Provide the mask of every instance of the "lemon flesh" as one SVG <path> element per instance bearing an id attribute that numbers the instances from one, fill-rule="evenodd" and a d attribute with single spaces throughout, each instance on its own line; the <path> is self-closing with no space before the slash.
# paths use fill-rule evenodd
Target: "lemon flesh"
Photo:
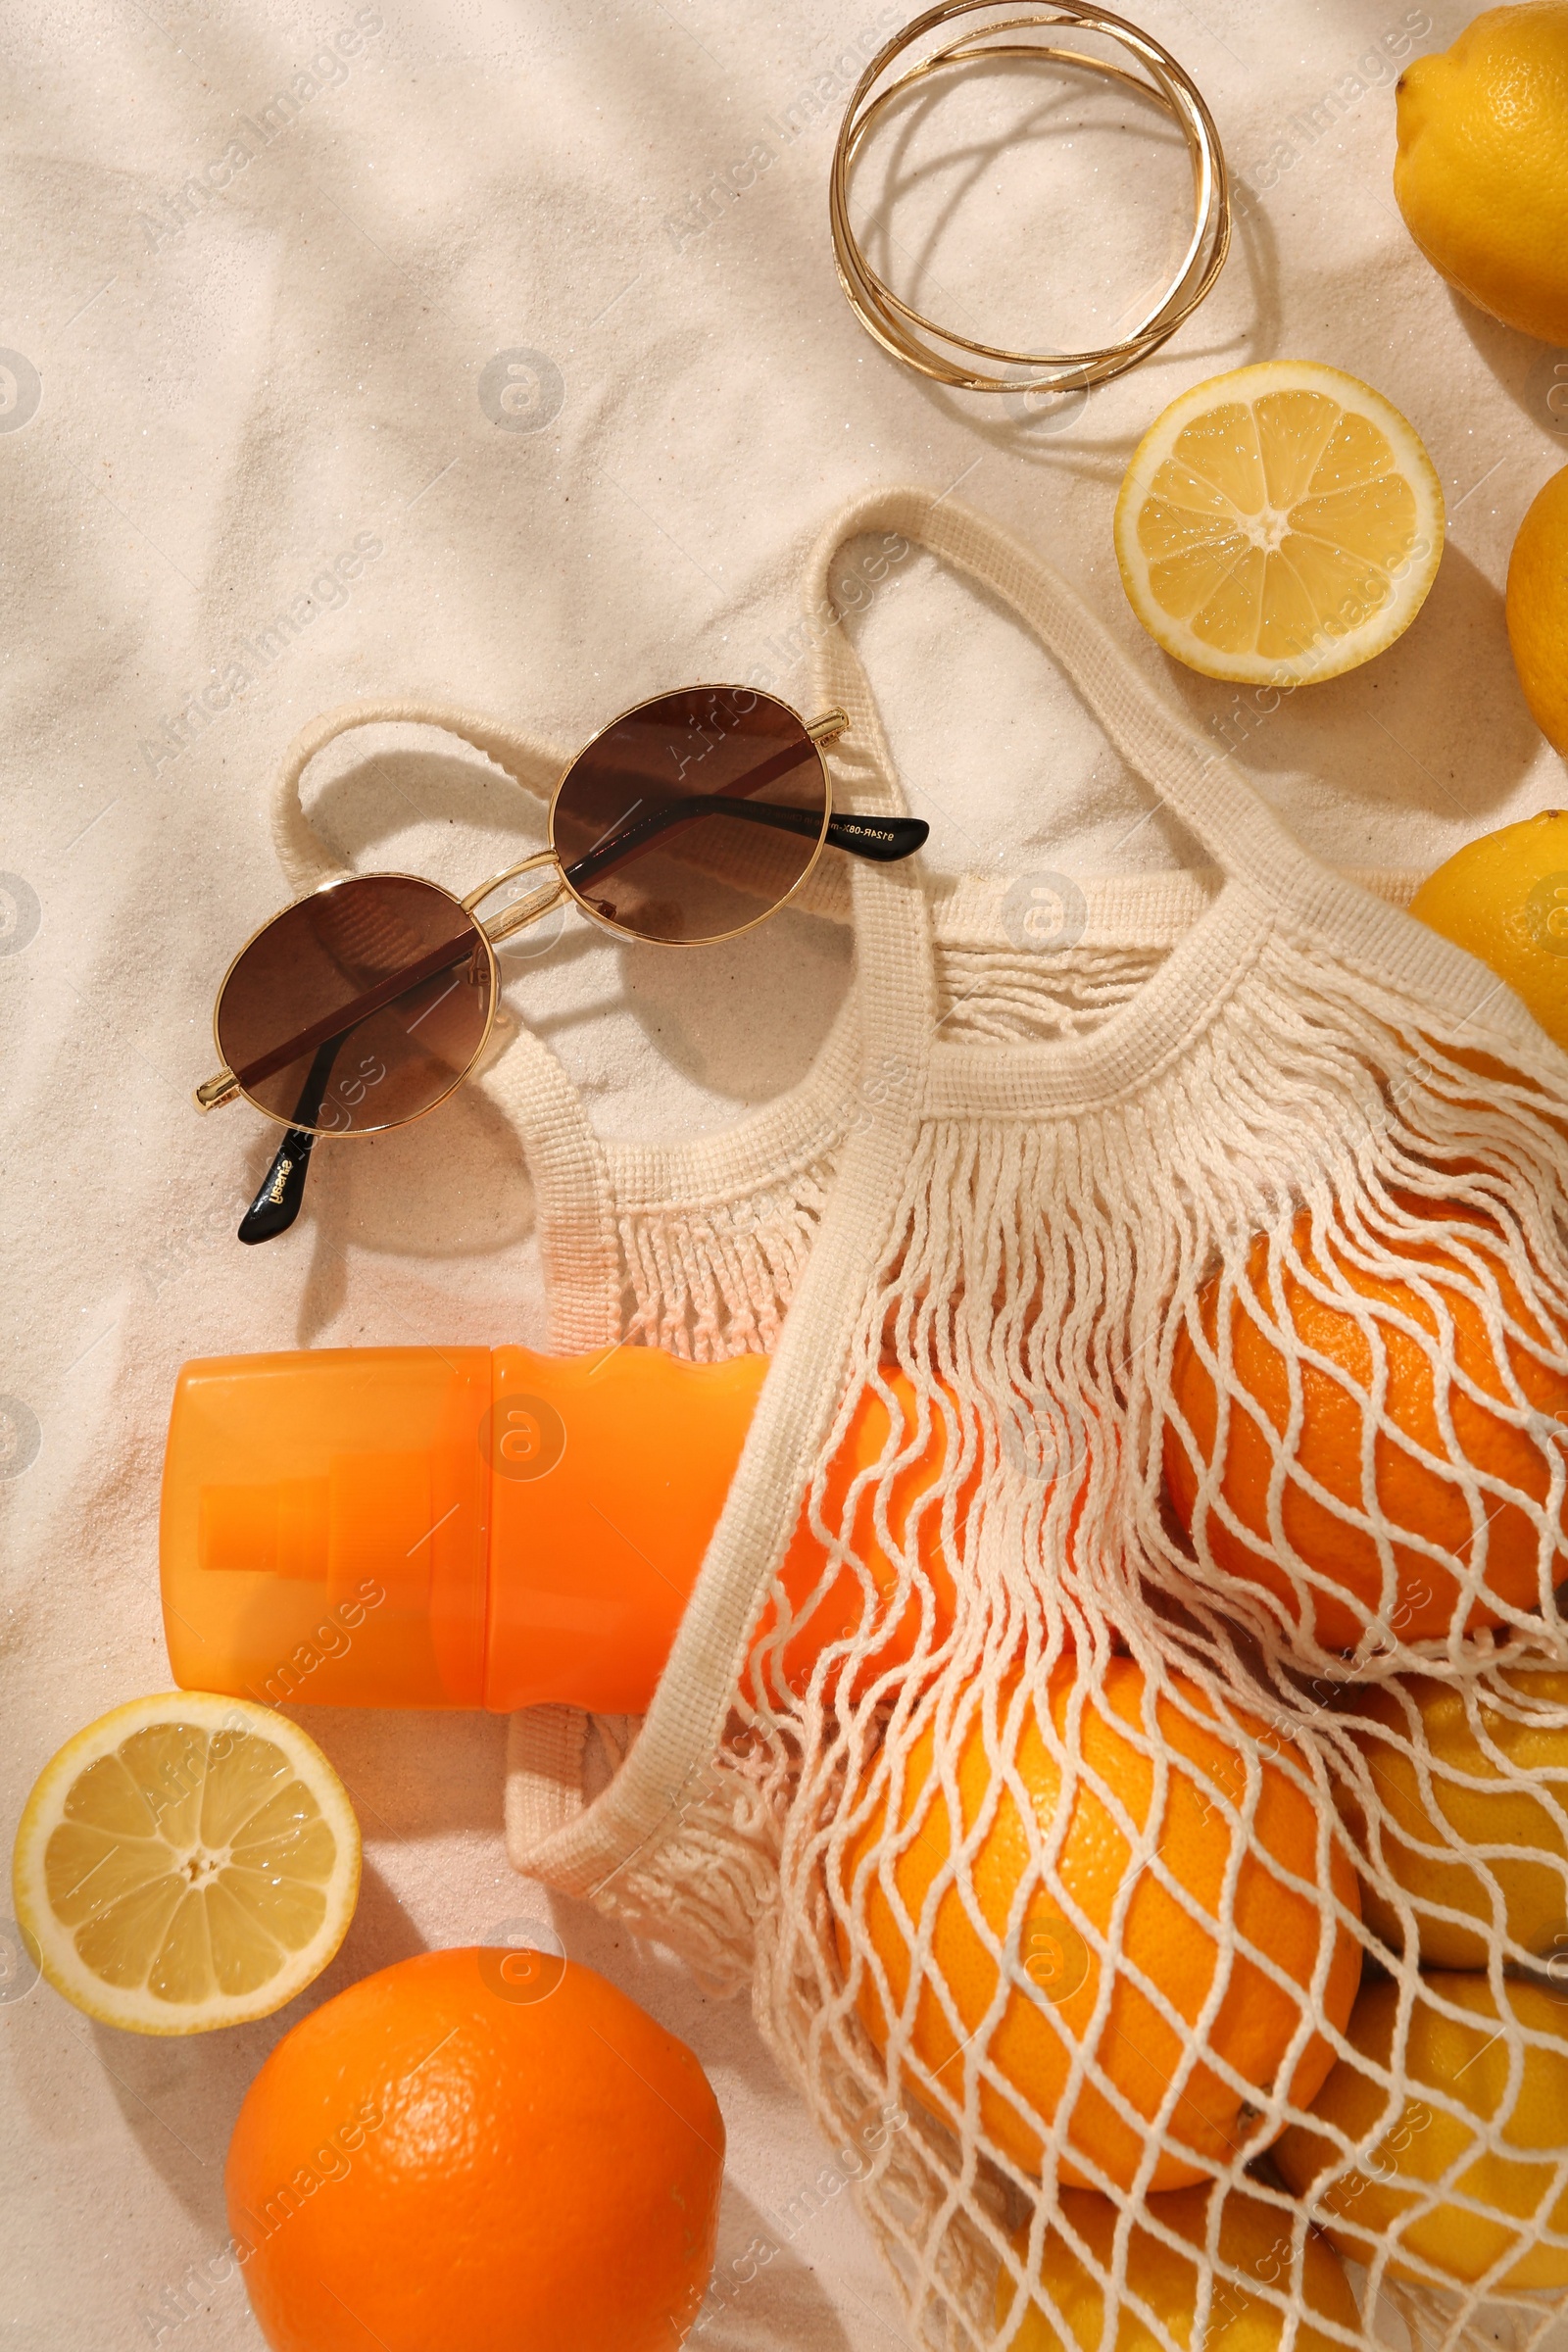
<path id="1" fill-rule="evenodd" d="M 1183 395 L 1158 417 L 1135 453 L 1118 499 L 1113 531 L 1123 584 L 1140 621 L 1167 653 L 1205 675 L 1289 687 L 1330 678 L 1371 658 L 1399 636 L 1421 607 L 1441 560 L 1446 516 L 1440 484 L 1419 438 L 1399 413 L 1371 388 L 1336 369 L 1310 363 L 1271 362 L 1217 377 Z"/>
<path id="2" fill-rule="evenodd" d="M 1568 811 L 1548 809 L 1482 836 L 1460 849 L 1421 884 L 1410 904 L 1411 914 L 1484 962 L 1518 995 L 1542 1028 L 1560 1047 L 1568 1051 Z"/>
<path id="3" fill-rule="evenodd" d="M 1393 2275 L 1443 2284 L 1456 2281 L 1505 2290 L 1568 2286 L 1568 2002 L 1540 1985 L 1505 1981 L 1506 2009 L 1500 2014 L 1489 1980 L 1476 1974 L 1435 1973 L 1424 1978 L 1412 2008 L 1402 2066 L 1409 2087 L 1400 2104 L 1371 2070 L 1391 2068 L 1400 1988 L 1386 1981 L 1362 1988 L 1347 2035 L 1366 2067 L 1342 2059 L 1313 2102 L 1313 2115 L 1342 2134 L 1351 2151 L 1309 2126 L 1292 2126 L 1270 2152 L 1285 2181 L 1298 2195 L 1313 2195 L 1316 2218 L 1343 2256 L 1367 2265 L 1386 2247 Z M 1511 2039 L 1524 2042 L 1517 2081 L 1512 2080 Z M 1466 2015 L 1446 2016 L 1438 2001 Z"/>
<path id="4" fill-rule="evenodd" d="M 1494 1947 L 1505 1965 L 1568 1971 L 1568 1673 L 1551 1669 L 1503 1669 L 1497 1675 L 1494 1704 L 1465 1689 L 1415 1676 L 1356 1690 L 1346 1711 L 1369 1767 L 1383 1820 L 1377 1859 L 1411 1906 L 1421 1964 L 1441 1969 L 1485 1970 Z M 1362 1880 L 1363 1919 L 1396 1953 L 1405 1944 L 1397 1910 L 1369 1879 Z M 1359 1798 L 1346 1790 L 1340 1800 L 1360 1852 L 1372 1850 Z"/>
<path id="5" fill-rule="evenodd" d="M 1298 2280 L 1301 2315 L 1295 2340 L 1298 2352 L 1339 2352 L 1338 2341 L 1311 2324 L 1315 2316 L 1355 2334 L 1359 2328 L 1356 2302 L 1336 2253 L 1316 2231 L 1301 2232 L 1292 2213 L 1257 2196 L 1232 2189 L 1224 2198 L 1203 2352 L 1272 2352 L 1281 2343 Z M 1010 2352 L 1102 2352 L 1105 2294 L 1099 2273 L 1112 2274 L 1119 2208 L 1094 2191 L 1065 2189 L 1059 2193 L 1060 2226 L 1046 2230 L 1038 2269 L 1039 2281 L 1067 2328 L 1065 2336 L 1041 2301 L 1031 2301 Z M 1200 2283 L 1198 2253 L 1207 2245 L 1211 2191 L 1205 2186 L 1149 2195 L 1143 2211 L 1158 2230 L 1135 2223 L 1127 2239 L 1126 2294 L 1147 2306 L 1179 2345 L 1193 2343 Z M 1113 2352 L 1166 2352 L 1162 2339 L 1130 2301 L 1121 2302 Z M 998 2330 L 1005 2328 L 1016 2293 L 1010 2271 L 1004 2265 L 996 2292 Z M 1013 2251 L 1027 2267 L 1030 2232 L 1027 2225 L 1012 2237 Z M 1172 2246 L 1160 2231 L 1186 2243 Z M 1088 2248 L 1087 2260 L 1073 2240 Z"/>
<path id="6" fill-rule="evenodd" d="M 214 1694 L 183 1692 L 130 1702 L 75 1736 L 46 1767 L 23 1811 L 13 1874 L 18 1920 L 47 1980 L 76 2006 L 103 2023 L 146 2034 L 179 2035 L 260 2017 L 282 2005 L 324 1968 L 339 1946 L 355 1907 L 361 1863 L 358 1826 L 342 1784 L 315 1743 L 291 1722 L 259 1705 Z"/>

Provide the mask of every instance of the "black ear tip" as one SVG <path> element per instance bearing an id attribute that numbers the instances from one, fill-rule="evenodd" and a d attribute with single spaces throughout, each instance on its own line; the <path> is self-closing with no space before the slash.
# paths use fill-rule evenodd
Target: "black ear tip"
<path id="1" fill-rule="evenodd" d="M 284 1139 L 237 1231 L 237 1239 L 247 1247 L 266 1242 L 287 1230 L 295 1222 L 302 1204 L 310 1157 L 316 1138 L 310 1130 L 290 1129 Z"/>
<path id="2" fill-rule="evenodd" d="M 237 1239 L 243 1244 L 252 1246 L 270 1240 L 288 1229 L 297 1218 L 300 1203 L 296 1200 L 274 1206 L 267 1201 L 248 1210 L 237 1230 Z"/>
<path id="3" fill-rule="evenodd" d="M 909 817 L 898 817 L 886 820 L 888 848 L 885 854 L 888 861 L 900 861 L 916 854 L 925 846 L 931 828 L 926 820 Z"/>

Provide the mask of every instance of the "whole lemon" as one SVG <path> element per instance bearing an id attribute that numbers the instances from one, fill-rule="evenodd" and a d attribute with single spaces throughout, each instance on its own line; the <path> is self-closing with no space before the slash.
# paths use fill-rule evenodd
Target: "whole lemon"
<path id="1" fill-rule="evenodd" d="M 1414 1912 L 1421 1963 L 1442 1969 L 1485 1970 L 1500 1924 L 1515 1950 L 1503 1949 L 1504 1963 L 1527 1957 L 1568 1971 L 1568 1673 L 1554 1669 L 1499 1669 L 1489 1690 L 1462 1689 L 1419 1675 L 1355 1690 L 1343 1704 L 1369 1768 L 1383 1824 L 1374 1858 L 1382 1866 L 1362 1882 L 1363 1918 L 1396 1952 L 1404 1942 L 1396 1910 L 1375 1884 L 1391 1876 Z M 1360 1800 L 1345 1790 L 1340 1800 L 1358 1849 L 1374 1852 Z"/>
<path id="2" fill-rule="evenodd" d="M 1506 619 L 1515 667 L 1531 712 L 1542 731 L 1558 752 L 1568 756 L 1568 470 L 1566 466 L 1547 481 L 1528 510 L 1514 543 L 1507 578 Z"/>
<path id="3" fill-rule="evenodd" d="M 1443 1972 L 1424 1978 L 1412 2006 L 1403 2061 L 1405 2096 L 1395 2103 L 1379 2074 L 1392 2071 L 1400 1987 L 1387 1980 L 1362 1987 L 1347 2035 L 1364 2065 L 1342 2059 L 1312 2102 L 1312 2113 L 1348 2140 L 1356 2157 L 1337 2180 L 1323 2178 L 1346 2164 L 1341 2142 L 1304 2125 L 1291 2127 L 1272 2151 L 1280 2173 L 1293 2192 L 1313 2195 L 1317 2217 L 1342 2256 L 1365 2264 L 1385 2244 L 1396 2277 L 1476 2283 L 1504 2261 L 1508 2268 L 1491 2283 L 1503 2290 L 1568 2286 L 1568 2002 L 1541 1986 L 1507 1980 L 1502 2013 L 1485 1976 Z M 1520 2046 L 1518 2081 L 1509 2042 Z"/>
<path id="4" fill-rule="evenodd" d="M 1562 0 L 1531 0 L 1480 14 L 1446 52 L 1418 58 L 1401 74 L 1396 92 L 1398 148 L 1394 176 L 1395 195 L 1413 239 L 1434 267 L 1464 295 L 1493 316 L 1546 342 L 1568 343 L 1568 5 Z"/>
<path id="5" fill-rule="evenodd" d="M 1548 809 L 1469 842 L 1425 880 L 1410 903 L 1410 913 L 1478 957 L 1514 990 L 1548 1036 L 1568 1051 L 1568 810 Z"/>
<path id="6" fill-rule="evenodd" d="M 1256 2194 L 1233 2190 L 1225 2194 L 1218 2235 L 1218 2261 L 1202 2352 L 1277 2352 L 1298 2288 L 1295 2217 Z M 1058 2194 L 1061 2224 L 1046 2230 L 1039 2265 L 1039 2282 L 1068 2328 L 1065 2339 L 1040 2301 L 1033 2302 L 1013 2342 L 1013 2352 L 1101 2352 L 1105 2296 L 1100 2278 L 1078 2252 L 1067 2232 L 1085 2244 L 1098 2271 L 1111 2272 L 1119 2209 L 1109 2198 L 1092 2191 L 1065 2189 Z M 1152 2310 L 1178 2344 L 1192 2344 L 1199 2286 L 1198 2254 L 1206 2244 L 1211 2190 L 1199 2187 L 1149 2196 L 1127 2241 L 1126 2288 Z M 1310 2323 L 1315 2315 L 1354 2333 L 1358 2330 L 1357 2305 L 1338 2257 L 1317 2230 L 1307 2230 L 1299 2258 L 1300 2322 L 1295 2337 L 1297 2352 L 1331 2352 L 1335 2340 Z M 1119 2312 L 1113 2352 L 1162 2352 L 1162 2338 L 1124 2301 Z M 1009 2317 L 1016 2289 L 1005 2266 L 998 2282 L 997 2317 L 1000 2330 Z M 1012 2238 L 1014 2252 L 1027 2265 L 1030 2231 L 1026 2224 Z M 1189 2256 L 1146 2225 L 1154 2223 L 1195 2249 Z"/>

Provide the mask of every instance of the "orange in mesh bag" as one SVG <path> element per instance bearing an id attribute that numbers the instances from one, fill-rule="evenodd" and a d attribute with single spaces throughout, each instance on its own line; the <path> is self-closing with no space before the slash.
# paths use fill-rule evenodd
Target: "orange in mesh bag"
<path id="1" fill-rule="evenodd" d="M 1541 1606 L 1562 1569 L 1556 1538 L 1568 1510 L 1558 1444 L 1568 1420 L 1568 1310 L 1549 1335 L 1522 1299 L 1498 1224 L 1471 1205 L 1394 1192 L 1388 1205 L 1399 1222 L 1388 1229 L 1297 1213 L 1287 1241 L 1256 1236 L 1241 1282 L 1219 1273 L 1200 1291 L 1197 1315 L 1179 1332 L 1169 1380 L 1176 1416 L 1166 1426 L 1163 1460 L 1172 1500 L 1185 1530 L 1222 1571 L 1271 1593 L 1288 1631 L 1324 1649 L 1352 1651 L 1368 1633 L 1383 1645 L 1476 1631 Z M 1222 1298 L 1229 1300 L 1228 1338 L 1218 1341 Z"/>
<path id="2" fill-rule="evenodd" d="M 1361 1949 L 1340 1917 L 1359 1917 L 1355 1876 L 1323 1818 L 1304 1764 L 1256 1718 L 1224 1719 L 1195 1682 L 1122 1656 L 1080 1661 L 1069 1654 L 1045 1677 L 1042 1708 L 1016 1672 L 941 1722 L 929 1710 L 894 1768 L 883 1753 L 865 1774 L 833 1888 L 840 1952 L 864 2025 L 879 2048 L 889 2043 L 889 2006 L 901 2018 L 908 2084 L 935 2113 L 961 2124 L 960 2048 L 977 2036 L 981 2046 L 980 2123 L 989 2139 L 1036 2175 L 1051 2149 L 1057 2178 L 1079 2186 L 1175 2188 L 1203 2180 L 1262 2142 L 1263 2107 L 1277 2096 L 1307 2105 L 1335 2061 L 1311 2012 L 1344 2029 L 1360 1977 Z M 1159 2146 L 1151 2172 L 1144 2159 L 1152 2134 Z"/>
<path id="3" fill-rule="evenodd" d="M 815 1671 L 843 1699 L 855 1698 L 911 1665 L 918 1652 L 939 1651 L 953 1630 L 956 1598 L 943 1529 L 960 1519 L 975 1489 L 973 1470 L 945 1510 L 940 1492 L 956 1417 L 951 1392 L 940 1391 L 922 1405 L 906 1373 L 885 1364 L 866 1391 L 828 1470 L 814 1513 L 809 1498 L 779 1574 L 786 1606 L 765 1609 L 751 1665 L 755 1690 L 770 1696 L 803 1692 Z M 852 1673 L 842 1676 L 842 1660 L 852 1649 L 858 1652 Z"/>

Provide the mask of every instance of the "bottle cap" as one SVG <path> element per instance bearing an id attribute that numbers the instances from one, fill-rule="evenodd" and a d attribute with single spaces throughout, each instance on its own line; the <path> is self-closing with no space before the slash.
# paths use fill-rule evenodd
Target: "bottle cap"
<path id="1" fill-rule="evenodd" d="M 487 1444 L 492 1383 L 489 1348 L 373 1348 L 198 1359 L 183 1366 L 176 1383 L 165 1466 L 160 1530 L 166 1644 L 179 1686 L 247 1695 L 265 1703 L 477 1707 L 484 1705 L 490 1492 Z"/>

